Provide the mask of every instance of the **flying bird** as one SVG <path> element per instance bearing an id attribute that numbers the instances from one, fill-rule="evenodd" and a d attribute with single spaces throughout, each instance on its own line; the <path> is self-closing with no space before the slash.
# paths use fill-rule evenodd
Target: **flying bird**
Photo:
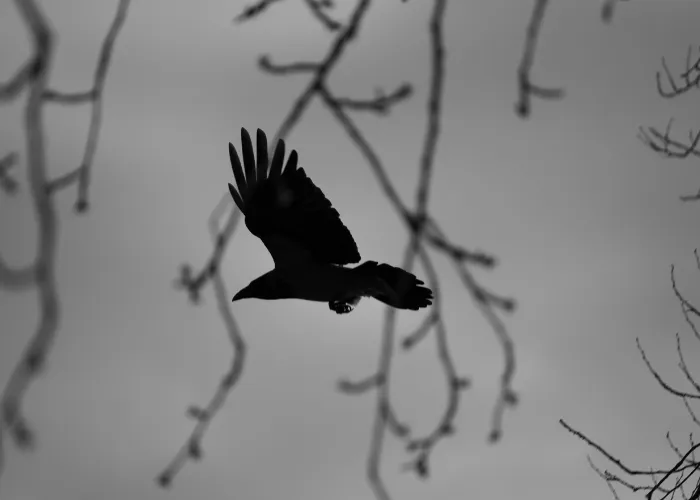
<path id="1" fill-rule="evenodd" d="M 394 308 L 416 310 L 432 305 L 432 291 L 411 273 L 391 265 L 368 261 L 353 268 L 345 266 L 361 261 L 356 243 L 337 212 L 321 191 L 298 165 L 298 153 L 292 150 L 284 166 L 285 142 L 279 139 L 271 161 L 268 160 L 268 145 L 265 133 L 258 128 L 256 137 L 257 160 L 249 133 L 243 128 L 241 134 L 243 163 L 234 146 L 229 142 L 229 155 L 237 188 L 229 183 L 229 191 L 235 203 L 245 216 L 245 224 L 251 233 L 261 239 L 274 260 L 274 269 L 255 279 L 233 297 L 233 301 L 249 298 L 268 300 L 291 298 L 328 303 L 330 309 L 339 314 L 350 313 L 362 297 L 372 297 Z"/>

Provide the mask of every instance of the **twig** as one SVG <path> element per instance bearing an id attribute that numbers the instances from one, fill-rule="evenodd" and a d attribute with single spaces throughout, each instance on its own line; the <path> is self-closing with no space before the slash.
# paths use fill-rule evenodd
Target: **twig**
<path id="1" fill-rule="evenodd" d="M 51 91 L 45 91 L 43 96 L 47 101 L 65 104 L 69 103 L 86 102 L 91 102 L 91 116 L 83 158 L 79 166 L 73 171 L 51 182 L 46 186 L 50 193 L 69 185 L 76 180 L 78 184 L 78 194 L 74 209 L 79 213 L 86 212 L 89 206 L 88 195 L 92 167 L 101 126 L 103 101 L 102 96 L 115 42 L 126 18 L 130 0 L 119 0 L 117 10 L 109 29 L 103 41 L 98 61 L 94 75 L 93 86 L 90 91 L 78 94 L 68 94 Z"/>
<path id="2" fill-rule="evenodd" d="M 537 97 L 549 100 L 561 99 L 564 95 L 564 90 L 561 88 L 547 88 L 536 85 L 532 83 L 530 74 L 533 66 L 537 43 L 541 26 L 547 6 L 549 0 L 535 0 L 531 18 L 526 31 L 526 40 L 523 55 L 518 70 L 519 98 L 515 107 L 517 115 L 522 118 L 529 117 L 531 110 L 531 97 Z"/>
<path id="3" fill-rule="evenodd" d="M 243 372 L 246 354 L 246 345 L 236 321 L 229 308 L 229 296 L 218 265 L 209 264 L 206 271 L 212 280 L 219 311 L 222 316 L 233 350 L 231 365 L 229 370 L 223 377 L 213 396 L 204 409 L 192 405 L 188 411 L 188 415 L 196 420 L 196 424 L 188 439 L 168 465 L 158 476 L 156 480 L 160 486 L 166 487 L 170 486 L 174 477 L 182 468 L 188 460 L 199 460 L 202 456 L 202 439 L 209 425 L 214 417 L 223 406 L 229 393 L 238 382 Z M 241 213 L 235 208 L 222 231 L 218 231 L 218 218 L 211 217 L 210 222 L 210 230 L 215 249 L 214 253 L 219 256 L 224 252 L 225 248 L 234 232 Z"/>
<path id="4" fill-rule="evenodd" d="M 331 6 L 330 2 L 324 2 L 317 0 L 305 0 L 306 5 L 308 6 L 312 14 L 327 30 L 332 32 L 340 30 L 343 27 L 341 23 L 333 19 L 326 13 L 326 9 Z"/>
<path id="5" fill-rule="evenodd" d="M 6 194 L 11 195 L 15 194 L 18 189 L 18 182 L 13 178 L 9 172 L 17 165 L 18 155 L 14 152 L 10 152 L 0 159 L 0 187 Z"/>
<path id="6" fill-rule="evenodd" d="M 10 101 L 17 97 L 22 90 L 30 81 L 36 62 L 34 59 L 30 59 L 21 66 L 10 80 L 4 83 L 0 83 L 0 102 L 6 101 L 4 102 Z"/>

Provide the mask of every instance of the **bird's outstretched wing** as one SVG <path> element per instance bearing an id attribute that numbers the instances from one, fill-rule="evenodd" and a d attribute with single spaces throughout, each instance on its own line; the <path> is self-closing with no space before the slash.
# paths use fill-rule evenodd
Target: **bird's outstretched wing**
<path id="1" fill-rule="evenodd" d="M 237 189 L 229 182 L 229 190 L 236 204 L 244 214 L 246 225 L 251 232 L 262 240 L 275 262 L 276 267 L 295 264 L 295 259 L 310 258 L 319 263 L 344 264 L 359 262 L 360 257 L 356 244 L 347 228 L 341 221 L 338 213 L 321 191 L 307 176 L 303 169 L 298 167 L 298 156 L 295 150 L 291 151 L 284 170 L 285 142 L 279 139 L 271 162 L 268 162 L 267 138 L 263 131 L 257 129 L 257 163 L 250 136 L 245 129 L 241 129 L 242 154 L 243 160 L 242 164 L 234 146 L 229 142 L 229 154 Z"/>

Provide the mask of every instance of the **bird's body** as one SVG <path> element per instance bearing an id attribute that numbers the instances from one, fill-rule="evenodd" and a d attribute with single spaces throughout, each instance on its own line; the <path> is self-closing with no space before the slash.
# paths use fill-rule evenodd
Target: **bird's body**
<path id="1" fill-rule="evenodd" d="M 261 130 L 257 130 L 257 162 L 253 150 L 252 140 L 246 130 L 241 129 L 243 165 L 234 147 L 229 142 L 229 151 L 234 175 L 238 189 L 229 183 L 229 190 L 234 201 L 244 214 L 246 225 L 252 234 L 259 237 L 268 249 L 275 263 L 274 269 L 256 279 L 234 296 L 234 301 L 246 298 L 258 298 L 268 300 L 293 298 L 312 301 L 328 302 L 330 309 L 340 314 L 350 312 L 362 296 L 370 296 L 396 308 L 416 310 L 431 304 L 432 292 L 412 274 L 390 265 L 368 261 L 354 268 L 344 267 L 348 264 L 359 262 L 360 256 L 351 234 L 341 221 L 337 211 L 301 169 L 297 169 L 298 155 L 293 149 L 283 172 L 284 143 L 281 139 L 268 166 L 267 138 Z"/>

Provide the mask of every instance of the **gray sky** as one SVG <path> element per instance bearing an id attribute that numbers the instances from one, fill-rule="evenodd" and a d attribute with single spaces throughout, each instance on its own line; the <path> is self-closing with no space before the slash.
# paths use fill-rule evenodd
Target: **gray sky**
<path id="1" fill-rule="evenodd" d="M 50 359 L 48 375 L 32 386 L 26 402 L 26 413 L 39 432 L 38 451 L 29 455 L 10 450 L 0 489 L 2 499 L 60 499 L 353 499 L 372 498 L 364 477 L 374 396 L 350 398 L 333 390 L 339 376 L 368 376 L 376 365 L 383 309 L 366 300 L 349 316 L 337 316 L 320 303 L 246 301 L 232 307 L 251 349 L 243 379 L 204 439 L 205 461 L 187 465 L 166 493 L 152 483 L 193 427 L 183 412 L 190 403 L 206 403 L 230 359 L 230 348 L 209 288 L 199 308 L 170 286 L 181 263 L 201 264 L 211 250 L 205 221 L 231 178 L 226 142 L 238 143 L 240 126 L 274 133 L 306 77 L 270 77 L 256 70 L 257 56 L 269 52 L 275 61 L 311 60 L 325 52 L 328 39 L 299 2 L 283 1 L 257 22 L 234 26 L 230 21 L 245 3 L 228 1 L 134 0 L 116 48 L 106 89 L 104 121 L 93 177 L 91 213 L 81 218 L 73 215 L 74 190 L 62 192 L 58 274 L 63 310 L 62 328 Z M 515 118 L 516 72 L 532 1 L 450 1 L 447 20 L 448 72 L 431 210 L 455 242 L 494 253 L 502 262 L 495 271 L 477 273 L 486 286 L 517 298 L 519 309 L 506 323 L 517 344 L 519 408 L 506 414 L 504 439 L 495 447 L 485 443 L 502 357 L 497 343 L 443 257 L 436 257 L 442 277 L 450 341 L 460 372 L 474 378 L 456 421 L 458 435 L 440 444 L 432 456 L 432 478 L 426 483 L 398 470 L 407 457 L 390 437 L 382 468 L 395 499 L 509 498 L 586 500 L 611 496 L 585 462 L 589 449 L 557 425 L 562 416 L 636 467 L 665 466 L 675 460 L 663 437 L 668 429 L 683 443 L 692 427 L 681 403 L 658 388 L 634 348 L 637 335 L 655 364 L 671 381 L 684 382 L 676 367 L 674 332 L 686 334 L 688 354 L 697 353 L 670 287 L 669 267 L 676 263 L 681 290 L 699 292 L 694 259 L 698 205 L 681 204 L 677 196 L 695 192 L 700 181 L 692 163 L 659 159 L 635 138 L 637 125 L 663 126 L 674 115 L 679 133 L 696 126 L 690 105 L 695 94 L 669 102 L 657 97 L 654 76 L 663 55 L 679 69 L 688 45 L 697 43 L 697 2 L 638 0 L 621 5 L 611 27 L 600 24 L 598 2 L 553 1 L 543 28 L 534 73 L 535 83 L 567 88 L 565 101 L 536 102 L 529 122 Z M 404 196 L 412 195 L 424 126 L 428 70 L 426 23 L 431 1 L 376 1 L 358 38 L 330 80 L 336 94 L 370 98 L 378 85 L 390 90 L 405 80 L 415 84 L 415 96 L 387 117 L 355 116 Z M 363 257 L 399 264 L 406 235 L 364 161 L 323 106 L 316 102 L 287 140 L 300 154 L 301 164 L 331 200 L 354 235 Z M 117 3 L 65 0 L 44 5 L 60 37 L 51 85 L 61 90 L 82 90 L 89 86 L 99 46 Z M 446 397 L 432 341 L 397 359 L 393 390 L 397 408 L 417 431 L 429 429 Z M 4 383 L 36 323 L 35 293 L 0 292 L 0 382 Z M 81 157 L 88 120 L 87 108 L 55 108 L 47 109 L 50 170 L 57 175 L 74 167 Z M 0 248 L 5 259 L 17 265 L 32 260 L 36 235 L 26 190 L 17 198 L 0 197 Z M 236 234 L 224 263 L 230 294 L 270 268 L 271 260 L 260 242 L 243 229 Z M 0 81 L 8 78 L 29 53 L 25 32 L 10 1 L 0 3 Z M 22 146 L 21 99 L 0 111 L 0 154 Z"/>

